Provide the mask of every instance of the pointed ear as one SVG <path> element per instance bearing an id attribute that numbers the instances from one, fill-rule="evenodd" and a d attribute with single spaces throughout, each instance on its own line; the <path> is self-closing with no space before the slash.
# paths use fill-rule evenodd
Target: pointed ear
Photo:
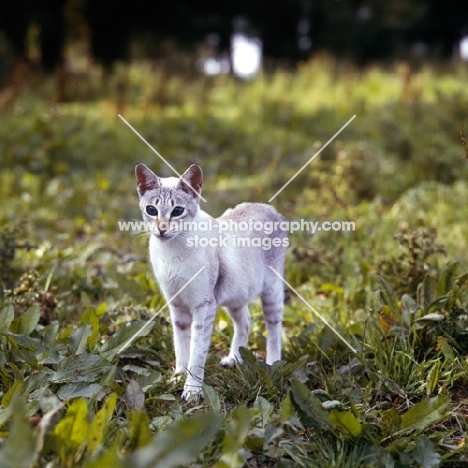
<path id="1" fill-rule="evenodd" d="M 139 196 L 142 196 L 146 191 L 159 188 L 160 184 L 159 178 L 144 164 L 140 163 L 135 166 L 135 173 L 138 184 L 137 185 L 137 189 Z"/>
<path id="2" fill-rule="evenodd" d="M 203 173 L 201 167 L 195 164 L 193 164 L 186 170 L 177 184 L 176 188 L 182 190 L 195 197 L 197 193 L 201 195 L 203 178 Z"/>

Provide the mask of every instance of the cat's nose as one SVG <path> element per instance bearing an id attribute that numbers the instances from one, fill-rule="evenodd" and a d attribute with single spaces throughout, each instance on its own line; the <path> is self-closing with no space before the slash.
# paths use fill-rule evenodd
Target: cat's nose
<path id="1" fill-rule="evenodd" d="M 168 223 L 166 221 L 162 221 L 158 223 L 158 229 L 161 235 L 163 235 L 168 229 Z"/>

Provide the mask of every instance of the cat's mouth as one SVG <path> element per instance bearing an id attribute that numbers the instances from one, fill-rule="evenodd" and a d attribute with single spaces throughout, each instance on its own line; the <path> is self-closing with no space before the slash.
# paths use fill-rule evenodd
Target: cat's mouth
<path id="1" fill-rule="evenodd" d="M 173 239 L 175 237 L 174 235 L 170 235 L 163 233 L 165 234 L 158 233 L 154 233 L 155 236 L 159 239 L 164 242 L 166 242 Z"/>

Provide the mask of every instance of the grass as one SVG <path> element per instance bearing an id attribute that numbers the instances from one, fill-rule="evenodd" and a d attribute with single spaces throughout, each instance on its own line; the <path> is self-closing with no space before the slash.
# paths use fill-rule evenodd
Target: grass
<path id="1" fill-rule="evenodd" d="M 296 72 L 278 72 L 244 83 L 229 77 L 184 79 L 151 72 L 142 64 L 119 68 L 104 94 L 93 79 L 72 82 L 67 90 L 70 103 L 55 104 L 48 96 L 53 83 L 27 86 L 11 108 L 1 114 L 0 229 L 1 302 L 0 313 L 0 467 L 68 467 L 262 466 L 303 467 L 462 466 L 466 461 L 468 319 L 466 290 L 468 265 L 467 167 L 460 132 L 467 113 L 466 67 L 454 66 L 446 72 L 427 66 L 409 75 L 402 65 L 387 70 L 375 67 L 362 72 L 324 57 L 302 64 Z M 287 280 L 358 350 L 354 354 L 295 296 L 286 307 L 284 321 L 284 362 L 269 366 L 256 359 L 264 355 L 265 339 L 259 303 L 251 305 L 252 330 L 244 366 L 226 370 L 217 363 L 229 346 L 232 330 L 223 311 L 218 315 L 206 371 L 205 401 L 184 403 L 180 399 L 183 382 L 173 379 L 174 356 L 167 310 L 157 316 L 148 331 L 119 356 L 117 350 L 139 326 L 165 304 L 147 264 L 146 240 L 118 230 L 116 221 L 140 219 L 132 167 L 142 160 L 162 176 L 170 173 L 154 154 L 116 117 L 118 111 L 181 172 L 192 162 L 200 163 L 205 173 L 206 210 L 215 215 L 243 200 L 266 202 L 354 113 L 358 117 L 275 199 L 274 204 L 289 219 L 355 221 L 355 232 L 292 233 L 286 271 Z M 125 106 L 116 103 L 121 76 L 126 76 Z"/>

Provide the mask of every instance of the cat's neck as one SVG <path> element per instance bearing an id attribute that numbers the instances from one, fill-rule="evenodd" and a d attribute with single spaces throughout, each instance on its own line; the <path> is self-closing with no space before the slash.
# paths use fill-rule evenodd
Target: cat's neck
<path id="1" fill-rule="evenodd" d="M 201 226 L 210 220 L 211 220 L 215 219 L 210 215 L 199 208 L 196 214 L 193 218 L 189 223 L 194 223 L 198 226 Z M 206 231 L 206 227 L 201 228 Z M 188 232 L 189 236 L 192 232 Z"/>

